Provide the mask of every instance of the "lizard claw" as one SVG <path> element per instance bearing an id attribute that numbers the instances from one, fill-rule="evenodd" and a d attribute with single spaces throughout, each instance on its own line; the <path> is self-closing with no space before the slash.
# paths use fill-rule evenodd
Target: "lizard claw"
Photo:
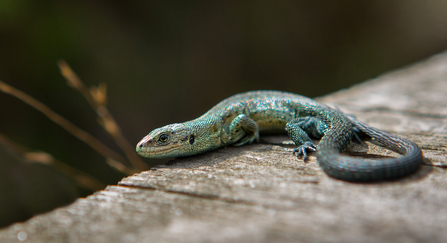
<path id="1" fill-rule="evenodd" d="M 235 146 L 241 146 L 246 144 L 250 144 L 256 141 L 257 142 L 259 142 L 259 133 L 255 133 L 255 134 L 249 136 L 245 136 L 242 140 L 236 143 L 235 142 Z"/>
<path id="2" fill-rule="evenodd" d="M 307 150 L 314 151 L 316 151 L 316 146 L 313 144 L 309 142 L 299 146 L 298 148 L 292 150 L 294 156 L 296 153 L 296 155 L 298 159 L 301 155 L 303 155 L 303 159 L 306 163 L 307 157 L 308 159 Z"/>
<path id="3" fill-rule="evenodd" d="M 361 131 L 356 127 L 354 127 L 353 130 L 354 131 L 353 134 L 353 140 L 359 143 L 360 144 L 364 143 L 363 142 L 359 135 L 360 132 L 361 134 Z"/>

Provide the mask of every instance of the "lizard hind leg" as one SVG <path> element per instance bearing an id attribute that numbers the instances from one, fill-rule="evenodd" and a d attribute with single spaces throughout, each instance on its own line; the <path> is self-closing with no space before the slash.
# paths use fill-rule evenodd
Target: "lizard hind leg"
<path id="1" fill-rule="evenodd" d="M 230 140 L 233 140 L 235 142 L 235 146 L 241 146 L 247 144 L 253 143 L 255 141 L 259 142 L 259 128 L 256 122 L 245 114 L 241 114 L 234 118 L 229 126 L 230 136 Z"/>
<path id="2" fill-rule="evenodd" d="M 292 120 L 286 124 L 286 130 L 289 136 L 298 148 L 293 150 L 293 154 L 297 154 L 297 157 L 303 155 L 303 160 L 306 161 L 308 156 L 307 155 L 307 151 L 316 151 L 316 146 L 310 138 L 309 135 L 317 138 L 321 138 L 325 133 L 327 129 L 327 125 L 320 119 L 313 117 L 308 116 L 306 117 L 302 117 L 296 118 Z"/>

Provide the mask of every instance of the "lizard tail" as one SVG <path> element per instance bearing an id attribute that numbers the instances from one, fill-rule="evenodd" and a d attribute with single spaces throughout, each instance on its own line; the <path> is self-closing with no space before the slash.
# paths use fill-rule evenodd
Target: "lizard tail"
<path id="1" fill-rule="evenodd" d="M 338 179 L 350 181 L 374 181 L 395 179 L 412 173 L 418 169 L 422 161 L 422 152 L 420 148 L 412 142 L 369 126 L 359 121 L 350 118 L 353 122 L 346 119 L 339 119 L 334 125 L 321 140 L 319 144 L 316 156 L 319 164 L 328 175 Z M 363 132 L 372 138 L 371 142 L 375 144 L 404 155 L 397 158 L 375 159 L 361 159 L 339 155 L 347 147 L 343 144 L 349 144 L 349 140 L 353 137 L 352 126 L 346 125 L 347 122 L 353 124 Z"/>

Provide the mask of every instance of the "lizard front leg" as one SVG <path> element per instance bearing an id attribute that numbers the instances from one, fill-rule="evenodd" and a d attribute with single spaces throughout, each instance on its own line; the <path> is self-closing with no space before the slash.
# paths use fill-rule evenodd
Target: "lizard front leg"
<path id="1" fill-rule="evenodd" d="M 328 127 L 321 119 L 314 117 L 306 116 L 308 117 L 304 117 L 296 118 L 292 120 L 286 124 L 286 130 L 289 136 L 298 148 L 293 150 L 293 154 L 297 153 L 297 157 L 303 154 L 303 160 L 306 161 L 307 159 L 307 150 L 316 151 L 316 146 L 310 138 L 309 135 L 310 135 L 316 138 L 321 138 L 325 133 Z"/>
<path id="2" fill-rule="evenodd" d="M 246 115 L 244 114 L 240 114 L 232 120 L 229 129 L 229 140 L 233 142 L 236 146 L 240 146 L 251 143 L 255 141 L 259 141 L 259 128 L 255 121 Z"/>

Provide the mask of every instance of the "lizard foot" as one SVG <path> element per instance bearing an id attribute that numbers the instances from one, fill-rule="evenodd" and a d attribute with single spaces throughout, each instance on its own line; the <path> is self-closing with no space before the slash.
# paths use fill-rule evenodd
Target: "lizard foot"
<path id="1" fill-rule="evenodd" d="M 362 132 L 356 127 L 354 127 L 353 130 L 354 131 L 353 136 L 353 140 L 358 143 L 360 144 L 364 143 L 363 142 L 360 137 L 359 134 Z"/>
<path id="2" fill-rule="evenodd" d="M 255 134 L 249 136 L 245 136 L 243 139 L 236 143 L 235 142 L 235 146 L 241 146 L 246 144 L 250 144 L 256 141 L 257 142 L 259 142 L 259 133 L 255 133 Z"/>
<path id="3" fill-rule="evenodd" d="M 304 143 L 306 144 L 301 145 L 297 148 L 292 150 L 292 151 L 295 156 L 295 153 L 298 159 L 301 155 L 303 155 L 303 159 L 305 163 L 308 157 L 307 152 L 307 150 L 314 151 L 316 151 L 316 147 L 313 143 L 309 142 Z"/>

